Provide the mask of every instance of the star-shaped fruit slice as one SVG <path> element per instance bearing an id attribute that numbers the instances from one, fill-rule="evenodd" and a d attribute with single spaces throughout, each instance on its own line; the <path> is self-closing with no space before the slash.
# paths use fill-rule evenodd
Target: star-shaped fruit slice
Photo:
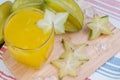
<path id="1" fill-rule="evenodd" d="M 37 26 L 43 30 L 45 32 L 49 31 L 53 26 L 55 30 L 56 35 L 57 34 L 60 34 L 65 33 L 65 28 L 64 24 L 66 21 L 68 17 L 68 13 L 66 12 L 55 13 L 47 9 L 46 8 L 44 19 L 42 19 L 37 22 Z"/>
<path id="2" fill-rule="evenodd" d="M 63 59 L 59 59 L 55 60 L 52 61 L 52 64 L 58 68 L 59 68 L 59 73 L 60 71 L 59 76 L 61 80 L 64 76 L 76 76 L 77 74 L 77 70 L 80 66 L 81 64 L 82 66 L 83 62 L 78 60 L 79 59 L 74 58 L 72 55 L 68 55 L 70 56 Z"/>
<path id="3" fill-rule="evenodd" d="M 66 52 L 61 55 L 60 58 L 65 58 L 72 54 L 72 56 L 78 59 L 79 60 L 84 61 L 88 61 L 89 59 L 87 55 L 86 54 L 85 49 L 87 45 L 88 47 L 88 44 L 85 44 L 85 43 L 77 45 L 73 43 L 63 39 L 62 42 L 66 50 Z M 72 53 L 69 52 L 69 50 L 72 50 Z"/>
<path id="4" fill-rule="evenodd" d="M 99 17 L 98 15 L 95 15 L 92 21 L 87 23 L 88 28 L 92 29 L 91 30 L 89 38 L 90 40 L 94 39 L 98 37 L 102 34 L 108 34 L 106 35 L 112 34 L 112 33 L 108 25 L 109 22 L 108 17 L 108 16 Z"/>
<path id="5" fill-rule="evenodd" d="M 59 68 L 59 73 L 60 71 L 59 76 L 61 80 L 63 77 L 68 75 L 69 76 L 77 76 L 77 70 L 81 65 L 89 60 L 88 56 L 84 53 L 84 49 L 87 45 L 88 44 L 84 44 L 76 45 L 69 41 L 63 39 L 62 42 L 64 46 L 65 50 L 65 52 L 59 57 L 61 58 L 52 61 L 52 64 L 58 68 Z"/>

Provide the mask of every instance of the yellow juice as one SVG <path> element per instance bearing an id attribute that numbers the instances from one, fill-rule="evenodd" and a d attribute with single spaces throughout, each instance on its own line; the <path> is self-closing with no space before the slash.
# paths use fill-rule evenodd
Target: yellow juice
<path id="1" fill-rule="evenodd" d="M 36 68 L 40 67 L 45 63 L 49 56 L 53 48 L 54 38 L 54 30 L 52 29 L 45 33 L 36 25 L 36 22 L 41 19 L 43 19 L 44 15 L 39 11 L 35 9 L 25 9 L 27 10 L 22 10 L 18 11 L 10 16 L 7 21 L 4 28 L 4 36 L 5 42 L 8 48 L 8 49 L 13 57 L 18 61 L 24 64 L 32 67 L 36 67 Z"/>

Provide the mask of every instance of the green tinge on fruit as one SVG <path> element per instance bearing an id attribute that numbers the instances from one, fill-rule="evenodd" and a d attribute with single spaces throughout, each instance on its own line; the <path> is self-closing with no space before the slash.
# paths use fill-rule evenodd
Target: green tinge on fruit
<path id="1" fill-rule="evenodd" d="M 36 25 L 40 28 L 41 28 L 44 33 L 48 32 L 52 27 L 54 27 L 55 33 L 57 34 L 61 34 L 65 33 L 65 29 L 64 24 L 66 21 L 68 17 L 68 13 L 66 12 L 60 12 L 55 14 L 55 13 L 47 9 L 46 9 L 44 14 L 44 18 L 39 20 L 39 21 L 36 22 Z M 54 25 L 55 26 L 53 26 L 53 25 Z"/>
<path id="2" fill-rule="evenodd" d="M 62 59 L 57 59 L 52 61 L 51 64 L 52 64 L 58 68 L 59 70 L 59 76 L 60 80 L 64 78 L 62 77 L 68 76 L 72 76 L 73 77 L 77 76 L 77 72 L 79 67 L 83 64 L 83 62 L 78 60 L 71 55 L 69 57 Z"/>
<path id="3" fill-rule="evenodd" d="M 4 25 L 7 18 L 11 13 L 11 11 L 12 3 L 9 1 L 8 1 L 4 2 L 4 3 L 0 5 L 0 44 L 2 44 L 4 42 L 2 32 L 2 28 Z"/>
<path id="4" fill-rule="evenodd" d="M 77 76 L 77 72 L 79 67 L 83 65 L 83 64 L 89 60 L 88 56 L 85 54 L 84 53 L 84 48 L 88 45 L 84 43 L 84 44 L 77 45 L 69 41 L 67 41 L 63 39 L 62 42 L 65 49 L 65 53 L 64 51 L 61 56 L 57 59 L 54 60 L 50 63 L 52 64 L 58 68 L 59 70 L 59 76 L 60 80 L 63 80 L 61 79 L 65 76 L 69 76 L 73 77 Z"/>
<path id="5" fill-rule="evenodd" d="M 13 4 L 12 11 L 13 11 L 23 8 L 30 7 L 34 8 L 38 8 L 42 9 L 43 7 L 42 6 L 43 0 L 15 0 Z"/>
<path id="6" fill-rule="evenodd" d="M 75 46 L 73 43 L 64 39 L 61 40 L 63 41 L 61 41 L 66 51 L 69 50 L 67 51 L 71 50 L 69 51 L 74 50 Z"/>
<path id="7" fill-rule="evenodd" d="M 74 32 L 79 30 L 82 29 L 84 18 L 84 16 L 80 8 L 74 0 L 45 0 L 45 4 L 47 5 L 44 5 L 48 8 L 50 8 L 57 12 L 66 12 L 66 10 L 69 14 L 69 16 L 67 22 L 65 24 L 65 28 L 67 32 Z"/>
<path id="8" fill-rule="evenodd" d="M 62 58 L 70 57 L 68 56 L 72 54 L 72 57 L 74 57 L 79 60 L 84 61 L 88 61 L 89 59 L 87 55 L 86 56 L 85 52 L 86 54 L 85 49 L 88 45 L 89 44 L 85 44 L 85 43 L 77 45 L 69 41 L 63 39 L 62 42 L 65 49 L 65 52 L 59 57 Z"/>
<path id="9" fill-rule="evenodd" d="M 89 39 L 92 40 L 98 38 L 101 34 L 105 34 L 108 35 L 112 34 L 112 32 L 109 27 L 108 24 L 109 23 L 108 16 L 105 16 L 101 17 L 97 15 L 95 15 L 91 22 L 88 22 L 87 25 L 89 29 L 90 27 L 90 32 Z"/>

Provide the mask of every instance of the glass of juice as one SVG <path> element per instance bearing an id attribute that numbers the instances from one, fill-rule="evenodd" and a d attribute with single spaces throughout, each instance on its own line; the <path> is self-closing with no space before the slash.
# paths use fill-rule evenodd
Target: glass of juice
<path id="1" fill-rule="evenodd" d="M 29 9 L 23 9 L 16 11 L 10 15 L 10 16 L 7 20 L 4 27 L 3 31 L 4 39 L 10 53 L 14 58 L 16 60 L 21 63 L 34 68 L 40 68 L 46 61 L 49 57 L 52 51 L 54 42 L 54 30 L 53 25 L 51 25 L 52 27 L 49 31 L 45 32 L 43 32 L 43 30 L 36 25 L 37 21 L 44 18 L 44 16 L 43 12 L 37 9 L 31 8 L 27 8 Z"/>

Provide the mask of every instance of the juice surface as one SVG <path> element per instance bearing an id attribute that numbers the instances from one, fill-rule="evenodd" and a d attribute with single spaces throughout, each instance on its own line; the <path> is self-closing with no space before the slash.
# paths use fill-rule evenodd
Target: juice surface
<path id="1" fill-rule="evenodd" d="M 35 67 L 39 67 L 40 66 L 46 61 L 49 56 L 51 50 L 53 46 L 54 36 L 54 34 L 53 33 L 51 37 L 52 29 L 46 33 L 42 33 L 44 32 L 36 25 L 36 22 L 44 17 L 44 15 L 37 11 L 33 10 L 23 10 L 18 12 L 10 18 L 10 19 L 7 23 L 4 30 L 4 36 L 6 40 L 6 43 L 13 57 L 20 62 L 21 62 L 29 66 Z M 9 45 L 11 44 L 15 46 L 14 48 L 13 46 Z M 44 44 L 44 46 L 40 47 L 40 46 Z M 10 44 L 9 43 L 10 41 Z"/>
<path id="2" fill-rule="evenodd" d="M 45 40 L 49 37 L 50 33 L 46 34 L 43 34 L 41 29 L 40 28 L 36 26 L 36 22 L 42 18 L 43 18 L 43 15 L 37 12 L 31 11 L 22 11 L 18 13 L 14 16 L 12 18 L 8 23 L 5 29 L 5 36 L 7 39 L 8 40 L 17 47 L 27 49 L 31 49 L 36 48 L 40 46 L 45 42 L 43 41 L 47 41 Z"/>

